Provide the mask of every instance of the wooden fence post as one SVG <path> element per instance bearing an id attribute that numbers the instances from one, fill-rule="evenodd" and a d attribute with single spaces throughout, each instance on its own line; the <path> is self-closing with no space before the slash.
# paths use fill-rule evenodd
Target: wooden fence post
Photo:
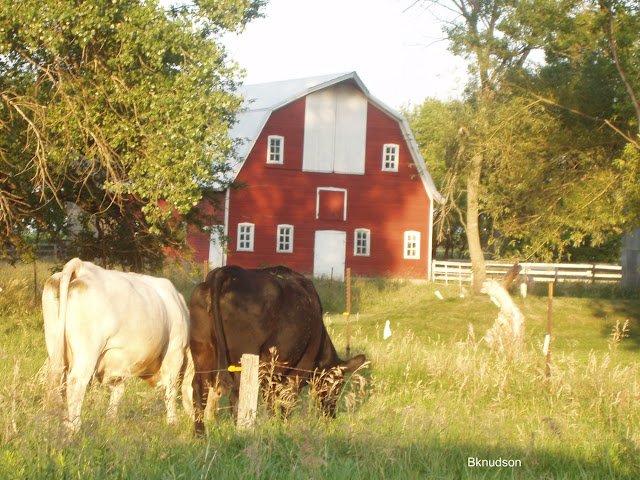
<path id="1" fill-rule="evenodd" d="M 243 354 L 241 358 L 241 364 L 242 370 L 240 383 L 238 409 L 237 422 L 237 426 L 238 430 L 252 430 L 255 425 L 259 388 L 259 356 L 251 354 Z"/>
<path id="2" fill-rule="evenodd" d="M 33 265 L 33 278 L 34 276 L 33 285 L 33 290 L 34 300 L 33 298 L 34 305 L 37 305 L 39 300 L 38 289 L 37 267 L 37 261 L 35 257 L 34 256 Z"/>
<path id="3" fill-rule="evenodd" d="M 347 358 L 350 358 L 350 324 L 351 302 L 351 269 L 347 267 L 346 272 L 346 279 L 347 283 L 346 288 L 346 313 L 347 317 L 346 326 L 346 354 Z"/>
<path id="4" fill-rule="evenodd" d="M 550 367 L 551 361 L 551 351 L 550 347 L 551 337 L 552 315 L 553 286 L 555 284 L 551 282 L 548 285 L 548 309 L 547 330 L 547 334 L 545 338 L 544 347 L 545 352 L 546 356 L 546 377 L 549 378 L 551 373 Z"/>
<path id="5" fill-rule="evenodd" d="M 329 287 L 329 302 L 330 304 L 332 300 L 333 284 L 333 268 L 332 266 L 331 271 Z"/>

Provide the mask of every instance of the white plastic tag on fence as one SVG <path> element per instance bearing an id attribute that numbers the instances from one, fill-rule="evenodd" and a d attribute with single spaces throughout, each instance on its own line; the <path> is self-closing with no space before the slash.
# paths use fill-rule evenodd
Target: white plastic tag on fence
<path id="1" fill-rule="evenodd" d="M 385 324 L 383 335 L 383 339 L 388 339 L 391 335 L 390 325 L 390 321 L 388 319 Z"/>
<path id="2" fill-rule="evenodd" d="M 549 350 L 550 339 L 550 335 L 548 333 L 545 337 L 543 349 L 543 355 L 547 355 L 547 354 Z"/>
<path id="3" fill-rule="evenodd" d="M 527 284 L 523 282 L 523 283 L 520 284 L 520 293 L 522 298 L 526 298 L 527 294 Z"/>

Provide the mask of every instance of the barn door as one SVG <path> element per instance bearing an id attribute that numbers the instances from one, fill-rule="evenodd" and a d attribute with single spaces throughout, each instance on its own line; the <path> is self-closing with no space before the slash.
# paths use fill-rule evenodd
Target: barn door
<path id="1" fill-rule="evenodd" d="M 346 232 L 327 230 L 329 231 L 315 231 L 314 261 L 314 277 L 321 278 L 332 278 L 340 281 L 344 280 L 346 245 Z"/>

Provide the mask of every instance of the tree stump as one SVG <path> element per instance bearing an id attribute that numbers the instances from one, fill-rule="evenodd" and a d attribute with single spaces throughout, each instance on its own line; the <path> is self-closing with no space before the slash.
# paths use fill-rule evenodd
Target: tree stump
<path id="1" fill-rule="evenodd" d="M 520 311 L 505 288 L 498 281 L 490 280 L 483 283 L 482 293 L 487 293 L 499 307 L 500 311 L 492 327 L 486 333 L 484 337 L 491 347 L 508 355 L 517 354 L 520 350 L 524 341 L 524 316 Z"/>

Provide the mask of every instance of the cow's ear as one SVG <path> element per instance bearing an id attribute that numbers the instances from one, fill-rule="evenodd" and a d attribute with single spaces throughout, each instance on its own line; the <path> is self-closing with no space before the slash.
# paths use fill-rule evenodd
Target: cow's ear
<path id="1" fill-rule="evenodd" d="M 348 372 L 352 372 L 358 369 L 365 361 L 365 356 L 361 354 L 349 359 L 346 363 L 346 371 Z"/>

